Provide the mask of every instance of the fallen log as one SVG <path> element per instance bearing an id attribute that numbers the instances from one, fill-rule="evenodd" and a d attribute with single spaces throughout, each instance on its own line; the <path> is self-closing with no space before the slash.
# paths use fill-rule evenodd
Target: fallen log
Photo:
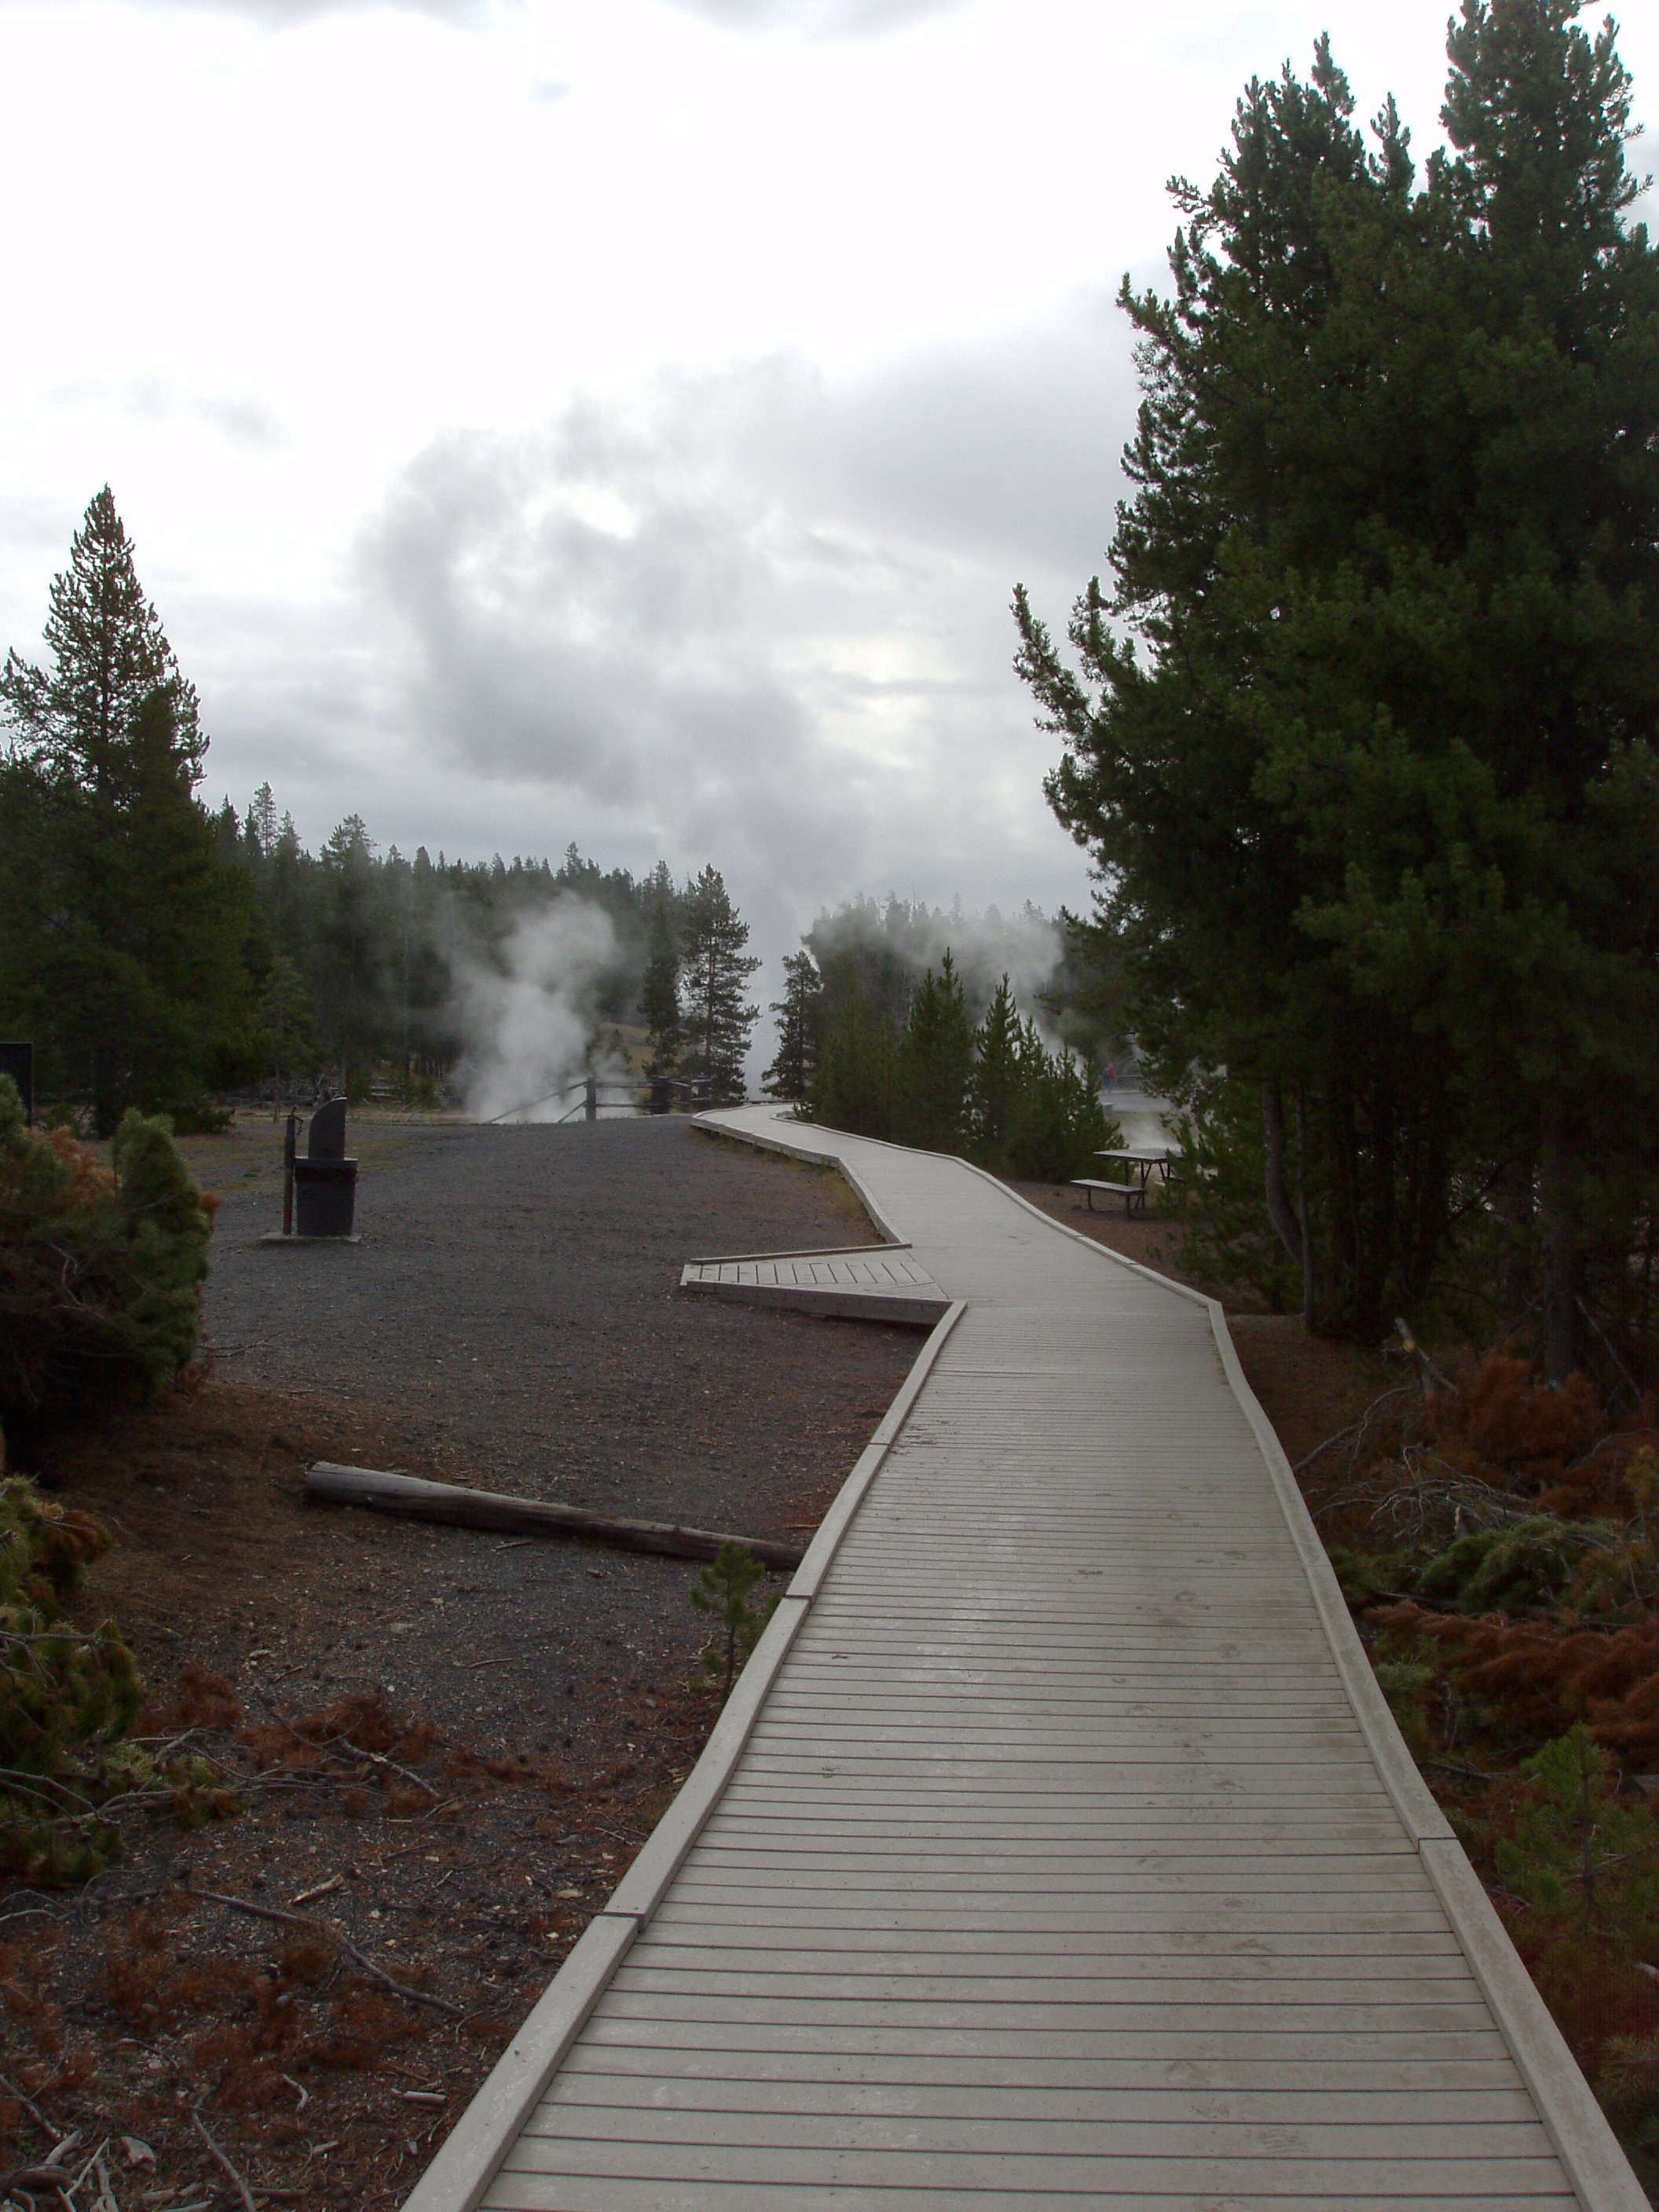
<path id="1" fill-rule="evenodd" d="M 787 1571 L 799 1566 L 804 1549 L 788 1544 L 726 1534 L 670 1523 L 616 1518 L 571 1506 L 477 1490 L 391 1473 L 319 1462 L 308 1470 L 305 1483 L 308 1500 L 353 1505 L 398 1516 L 518 1535 L 585 1539 L 626 1550 L 701 1560 L 713 1560 L 726 1542 L 741 1543 L 763 1566 Z"/>

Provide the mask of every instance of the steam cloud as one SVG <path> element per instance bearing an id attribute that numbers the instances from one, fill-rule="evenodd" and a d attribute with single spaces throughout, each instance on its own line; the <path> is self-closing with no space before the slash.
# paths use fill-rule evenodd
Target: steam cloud
<path id="1" fill-rule="evenodd" d="M 462 972 L 458 997 L 464 1030 L 470 1041 L 459 1072 L 467 1111 L 477 1121 L 556 1121 L 569 1113 L 576 1099 L 566 1091 L 589 1071 L 596 1032 L 595 1002 L 599 988 L 619 964 L 620 947 L 611 918 L 602 908 L 568 893 L 518 921 L 502 945 L 501 968 L 471 961 Z M 594 1067 L 602 1079 L 615 1079 L 623 1073 L 620 1066 Z"/>
<path id="2" fill-rule="evenodd" d="M 977 1018 L 1006 973 L 1023 1012 L 1038 1014 L 1037 994 L 1051 983 L 1061 956 L 1061 938 L 1057 925 L 1030 903 L 1018 915 L 1005 917 L 994 905 L 980 913 L 957 904 L 951 910 L 892 899 L 884 903 L 860 898 L 819 917 L 805 939 L 819 961 L 845 951 L 896 957 L 914 983 L 930 968 L 937 969 L 948 949 L 963 981 L 969 1008 Z"/>

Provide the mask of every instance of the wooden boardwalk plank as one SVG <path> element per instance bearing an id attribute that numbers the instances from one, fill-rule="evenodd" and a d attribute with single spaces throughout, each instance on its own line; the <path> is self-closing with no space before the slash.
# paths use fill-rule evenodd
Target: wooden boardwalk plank
<path id="1" fill-rule="evenodd" d="M 692 1261 L 682 1269 L 681 1287 L 735 1301 L 793 1307 L 817 1314 L 889 1319 L 930 1328 L 947 1308 L 947 1297 L 925 1268 L 907 1252 L 866 1251 L 760 1255 Z"/>
<path id="2" fill-rule="evenodd" d="M 833 1556 L 820 1539 L 687 1791 L 584 1945 L 421 2185 L 408 2212 L 879 2212 L 1088 2205 L 1128 2212 L 1338 2203 L 1347 2212 L 1522 2207 L 1637 2212 L 1643 2198 L 1391 1727 L 1286 1475 L 1206 1304 L 1074 1237 L 965 1165 L 741 1111 L 708 1118 L 750 1140 L 842 1163 L 892 1243 L 883 1249 L 692 1262 L 684 1281 L 717 1294 L 951 1307 L 837 1507 Z"/>

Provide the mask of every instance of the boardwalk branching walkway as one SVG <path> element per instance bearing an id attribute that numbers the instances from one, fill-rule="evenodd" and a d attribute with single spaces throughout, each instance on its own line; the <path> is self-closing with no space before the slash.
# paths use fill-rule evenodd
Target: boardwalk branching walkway
<path id="1" fill-rule="evenodd" d="M 930 1325 L 940 1319 L 951 1302 L 910 1253 L 899 1247 L 857 1247 L 843 1252 L 753 1255 L 691 1261 L 683 1270 L 681 1286 L 708 1295 L 750 1304 L 781 1305 L 825 1315 Z"/>
<path id="2" fill-rule="evenodd" d="M 407 2212 L 831 2212 L 1096 2205 L 1141 2212 L 1277 2205 L 1635 2212 L 1647 2203 L 1389 1720 L 1282 1458 L 1207 1304 L 1073 1236 L 964 1164 L 779 1121 L 770 1109 L 708 1117 L 732 1135 L 842 1163 L 921 1279 L 954 1300 L 806 1558 L 692 1779 L 409 2201 Z"/>

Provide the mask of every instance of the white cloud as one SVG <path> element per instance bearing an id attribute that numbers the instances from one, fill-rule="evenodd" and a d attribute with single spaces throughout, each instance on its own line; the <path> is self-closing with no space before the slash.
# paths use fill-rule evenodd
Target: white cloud
<path id="1" fill-rule="evenodd" d="M 329 15 L 402 12 L 425 15 L 464 27 L 481 27 L 518 0 L 144 0 L 144 4 L 184 13 L 208 13 L 243 17 L 273 29 L 295 28 Z"/>
<path id="2" fill-rule="evenodd" d="M 723 27 L 743 31 L 790 28 L 817 37 L 860 36 L 879 33 L 964 5 L 964 0 L 670 0 L 672 3 Z M 185 12 L 207 12 L 246 18 L 274 29 L 295 27 L 329 15 L 398 12 L 422 15 L 465 28 L 478 27 L 521 5 L 523 0 L 143 0 L 143 3 Z"/>
<path id="3" fill-rule="evenodd" d="M 0 363 L 0 646 L 37 640 L 48 585 L 89 495 L 108 479 L 214 735 L 210 790 L 245 797 L 267 775 L 313 839 L 356 808 L 385 842 L 557 852 L 568 838 L 626 866 L 718 860 L 748 912 L 787 927 L 858 887 L 980 905 L 1079 896 L 1084 862 L 1045 812 L 1039 783 L 1053 754 L 1010 670 L 1009 586 L 1022 578 L 1055 622 L 1103 556 L 1133 396 L 1126 332 L 1109 294 L 1126 263 L 1151 272 L 1174 224 L 1163 179 L 1212 174 L 1240 85 L 1330 29 L 1365 112 L 1394 85 L 1426 151 L 1443 82 L 1445 0 L 1200 0 L 1163 12 L 1080 0 L 0 0 L 0 66 L 17 100 L 0 147 L 0 199 L 53 219 L 13 224 L 8 272 L 30 329 Z M 1659 9 L 1622 33 L 1644 102 L 1659 77 Z M 94 283 L 64 241 L 104 237 L 117 217 L 136 250 L 102 257 Z"/>
<path id="4" fill-rule="evenodd" d="M 1060 602 L 1101 559 L 1117 488 L 1116 453 L 1132 398 L 1126 335 L 1091 298 L 1071 318 L 975 355 L 941 352 L 840 386 L 787 356 L 718 374 L 664 379 L 644 405 L 580 400 L 536 434 L 453 434 L 434 441 L 405 470 L 359 547 L 358 568 L 404 669 L 392 719 L 451 773 L 524 790 L 643 834 L 681 866 L 713 854 L 750 901 L 798 926 L 822 902 L 861 886 L 936 897 L 1077 896 L 1082 865 L 1047 815 L 1038 786 L 1052 744 L 1031 729 L 1029 702 L 1012 676 L 1008 592 L 1018 574 Z"/>
<path id="5" fill-rule="evenodd" d="M 742 30 L 792 28 L 820 37 L 857 36 L 882 33 L 927 16 L 945 13 L 964 3 L 964 0 L 675 0 L 675 3 L 722 26 Z"/>

